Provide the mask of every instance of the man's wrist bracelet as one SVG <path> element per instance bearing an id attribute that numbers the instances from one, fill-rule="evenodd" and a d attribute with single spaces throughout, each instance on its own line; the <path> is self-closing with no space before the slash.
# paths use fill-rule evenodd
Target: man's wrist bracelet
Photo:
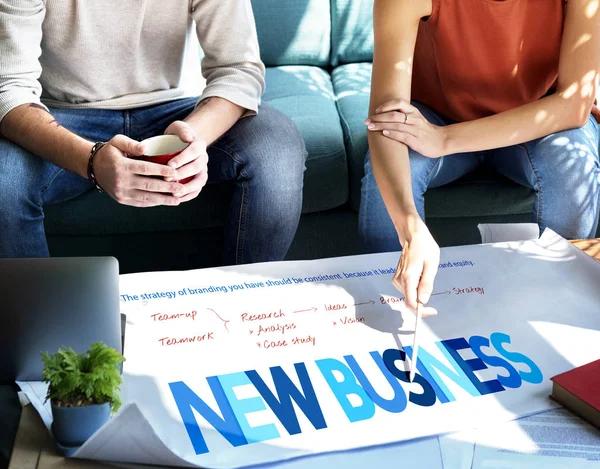
<path id="1" fill-rule="evenodd" d="M 88 179 L 93 186 L 100 192 L 105 192 L 101 186 L 98 183 L 95 176 L 93 165 L 94 159 L 96 155 L 99 151 L 107 142 L 96 142 L 91 150 L 88 161 Z"/>

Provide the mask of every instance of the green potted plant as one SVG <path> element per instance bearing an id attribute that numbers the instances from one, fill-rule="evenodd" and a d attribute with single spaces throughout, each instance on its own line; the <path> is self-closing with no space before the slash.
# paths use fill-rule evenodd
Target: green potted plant
<path id="1" fill-rule="evenodd" d="M 111 412 L 116 412 L 121 404 L 119 393 L 121 382 L 120 368 L 124 358 L 118 351 L 102 343 L 93 343 L 86 353 L 78 354 L 71 348 L 62 348 L 56 353 L 51 355 L 46 352 L 41 352 L 44 365 L 43 374 L 43 381 L 49 384 L 46 399 L 51 401 L 53 418 L 52 431 L 58 447 L 64 455 L 70 455 L 80 446 L 109 419 Z"/>

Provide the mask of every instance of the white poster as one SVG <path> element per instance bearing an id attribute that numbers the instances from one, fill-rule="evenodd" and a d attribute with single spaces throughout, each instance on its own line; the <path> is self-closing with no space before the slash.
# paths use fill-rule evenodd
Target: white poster
<path id="1" fill-rule="evenodd" d="M 552 376 L 600 357 L 600 265 L 550 231 L 541 240 L 443 249 L 435 291 L 430 303 L 440 314 L 423 320 L 419 328 L 420 345 L 415 383 L 407 380 L 415 320 L 391 282 L 399 254 L 394 253 L 302 262 L 288 262 L 181 272 L 123 275 L 121 286 L 122 311 L 127 315 L 123 401 L 135 404 L 163 444 L 180 459 L 206 468 L 233 468 L 395 442 L 493 424 L 555 407 L 549 397 Z M 132 450 L 130 462 L 141 462 Z M 140 431 L 137 444 L 149 434 Z"/>

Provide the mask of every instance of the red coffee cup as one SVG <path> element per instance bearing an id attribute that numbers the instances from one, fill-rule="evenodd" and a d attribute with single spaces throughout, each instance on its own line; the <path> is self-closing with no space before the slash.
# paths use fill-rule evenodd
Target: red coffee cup
<path id="1" fill-rule="evenodd" d="M 146 149 L 144 155 L 140 156 L 132 156 L 133 159 L 141 160 L 158 164 L 167 165 L 170 160 L 182 152 L 190 144 L 180 140 L 176 135 L 160 135 L 158 136 L 152 137 L 143 141 Z M 194 176 L 177 181 L 178 183 L 184 184 L 190 181 Z"/>

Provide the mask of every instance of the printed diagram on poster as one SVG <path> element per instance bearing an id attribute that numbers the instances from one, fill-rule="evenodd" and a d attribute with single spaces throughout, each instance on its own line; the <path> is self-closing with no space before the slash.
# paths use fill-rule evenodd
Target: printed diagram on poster
<path id="1" fill-rule="evenodd" d="M 171 464 L 221 468 L 241 467 L 322 453 L 374 446 L 494 424 L 555 407 L 548 398 L 551 376 L 598 358 L 597 344 L 600 340 L 599 288 L 600 265 L 553 233 L 547 231 L 540 240 L 444 249 L 431 305 L 440 313 L 420 323 L 417 372 L 414 383 L 407 381 L 415 318 L 390 282 L 399 256 L 395 253 L 303 262 L 289 262 L 184 272 L 134 274 L 121 277 L 122 312 L 127 314 L 123 400 L 131 404 L 147 424 L 145 437 L 161 441 Z M 110 443 L 118 427 L 118 416 L 110 429 L 102 431 L 81 449 L 79 457 L 110 459 Z M 128 428 L 129 436 L 120 433 L 119 444 L 131 439 L 128 450 L 113 451 L 113 460 L 144 463 L 143 449 L 134 449 L 144 438 Z"/>

